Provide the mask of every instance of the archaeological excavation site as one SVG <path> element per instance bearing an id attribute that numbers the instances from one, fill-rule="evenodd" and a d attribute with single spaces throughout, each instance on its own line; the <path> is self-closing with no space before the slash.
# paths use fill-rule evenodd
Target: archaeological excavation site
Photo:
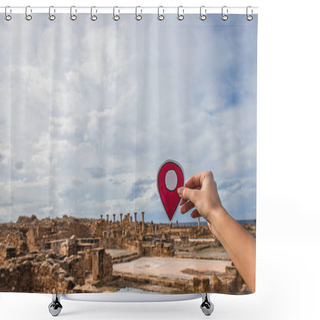
<path id="1" fill-rule="evenodd" d="M 208 226 L 198 219 L 198 224 L 193 225 L 145 222 L 148 213 L 140 212 L 128 213 L 108 214 L 97 219 L 81 218 L 66 216 L 59 218 L 45 218 L 40 220 L 34 215 L 30 217 L 20 216 L 16 222 L 4 223 L 0 224 L 0 291 L 5 292 L 74 293 L 95 293 L 125 291 L 142 292 L 153 292 L 167 294 L 176 294 L 209 292 L 241 294 L 250 292 L 225 250 L 210 232 Z M 255 238 L 256 228 L 255 224 L 242 224 Z"/>

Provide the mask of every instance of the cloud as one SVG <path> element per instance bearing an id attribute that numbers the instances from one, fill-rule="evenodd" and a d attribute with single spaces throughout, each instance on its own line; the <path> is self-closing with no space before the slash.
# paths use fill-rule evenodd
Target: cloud
<path id="1" fill-rule="evenodd" d="M 151 187 L 152 186 L 150 185 L 155 183 L 155 179 L 145 178 L 143 179 L 139 179 L 134 182 L 131 188 L 130 192 L 127 197 L 127 200 L 132 200 L 141 198 Z"/>
<path id="2" fill-rule="evenodd" d="M 83 180 L 75 179 L 73 179 L 70 183 L 66 184 L 62 190 L 60 191 L 58 191 L 58 195 L 62 197 L 63 199 L 76 201 L 83 196 L 85 190 Z"/>
<path id="3" fill-rule="evenodd" d="M 106 172 L 104 168 L 100 167 L 89 167 L 91 168 L 86 168 L 87 170 L 93 178 L 97 179 L 101 178 L 106 177 Z"/>
<path id="4" fill-rule="evenodd" d="M 124 17 L 116 24 L 111 20 L 99 19 L 94 23 L 79 15 L 77 26 L 71 24 L 67 15 L 63 15 L 53 24 L 47 24 L 47 17 L 38 15 L 30 30 L 22 29 L 23 25 L 18 19 L 9 24 L 0 20 L 0 42 L 9 44 L 0 51 L 1 66 L 0 93 L 2 100 L 0 119 L 0 216 L 3 220 L 14 218 L 20 213 L 59 216 L 66 214 L 97 217 L 106 212 L 143 211 L 154 221 L 166 219 L 157 191 L 155 181 L 158 168 L 166 159 L 173 159 L 182 164 L 186 178 L 205 169 L 213 171 L 223 203 L 234 217 L 255 217 L 256 121 L 256 29 L 254 21 L 247 27 L 245 18 L 234 16 L 226 25 L 219 16 L 209 15 L 204 25 L 195 14 L 188 17 L 189 23 L 180 24 L 174 16 L 169 15 L 161 25 L 151 16 L 147 16 L 140 22 Z M 26 45 L 18 36 L 22 31 L 27 35 L 32 32 Z M 11 54 L 11 46 L 22 48 L 23 54 Z M 176 214 L 177 220 L 187 221 L 190 217 Z"/>
<path id="5" fill-rule="evenodd" d="M 14 166 L 15 168 L 15 169 L 19 170 L 23 169 L 24 163 L 23 161 L 18 161 L 20 162 L 16 162 Z"/>
<path id="6" fill-rule="evenodd" d="M 2 170 L 0 172 L 0 177 L 1 177 L 6 167 L 9 165 L 10 161 L 11 152 L 10 148 L 9 143 L 5 143 L 0 140 L 0 169 L 2 166 Z"/>

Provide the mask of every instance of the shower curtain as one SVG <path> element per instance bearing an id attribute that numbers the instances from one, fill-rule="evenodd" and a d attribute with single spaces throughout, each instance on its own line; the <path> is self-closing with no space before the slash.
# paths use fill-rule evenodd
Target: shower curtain
<path id="1" fill-rule="evenodd" d="M 223 208 L 255 239 L 256 213 L 256 85 L 257 15 L 250 21 L 242 14 L 230 14 L 226 20 L 219 14 L 207 14 L 205 19 L 199 19 L 199 14 L 189 14 L 179 20 L 175 14 L 167 14 L 161 22 L 155 14 L 144 14 L 139 22 L 133 14 L 122 14 L 117 22 L 110 14 L 99 14 L 94 22 L 88 14 L 79 14 L 73 21 L 68 14 L 57 14 L 55 19 L 50 20 L 47 13 L 36 13 L 28 21 L 23 14 L 12 14 L 12 20 L 0 19 L 0 274 L 0 291 L 14 292 L 70 293 L 93 292 L 189 293 L 210 292 L 243 294 L 252 292 L 237 269 L 226 249 L 211 231 L 206 220 L 201 214 L 181 213 L 181 197 L 177 191 L 193 176 L 202 172 L 212 172 Z"/>

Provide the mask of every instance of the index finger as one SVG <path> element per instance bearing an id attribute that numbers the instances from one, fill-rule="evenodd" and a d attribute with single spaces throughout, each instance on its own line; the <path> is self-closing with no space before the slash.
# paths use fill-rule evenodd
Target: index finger
<path id="1" fill-rule="evenodd" d="M 187 202 L 188 201 L 190 200 L 184 199 L 181 198 L 180 205 L 181 206 Z M 202 188 L 199 186 L 195 188 L 193 188 L 199 190 Z"/>

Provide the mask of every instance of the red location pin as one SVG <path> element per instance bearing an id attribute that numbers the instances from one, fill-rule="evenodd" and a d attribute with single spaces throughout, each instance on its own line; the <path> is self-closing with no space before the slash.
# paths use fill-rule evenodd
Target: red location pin
<path id="1" fill-rule="evenodd" d="M 184 177 L 182 167 L 176 162 L 172 160 L 167 160 L 160 166 L 157 179 L 158 191 L 163 205 L 169 219 L 171 221 L 179 203 L 180 197 L 176 190 L 184 185 Z"/>

